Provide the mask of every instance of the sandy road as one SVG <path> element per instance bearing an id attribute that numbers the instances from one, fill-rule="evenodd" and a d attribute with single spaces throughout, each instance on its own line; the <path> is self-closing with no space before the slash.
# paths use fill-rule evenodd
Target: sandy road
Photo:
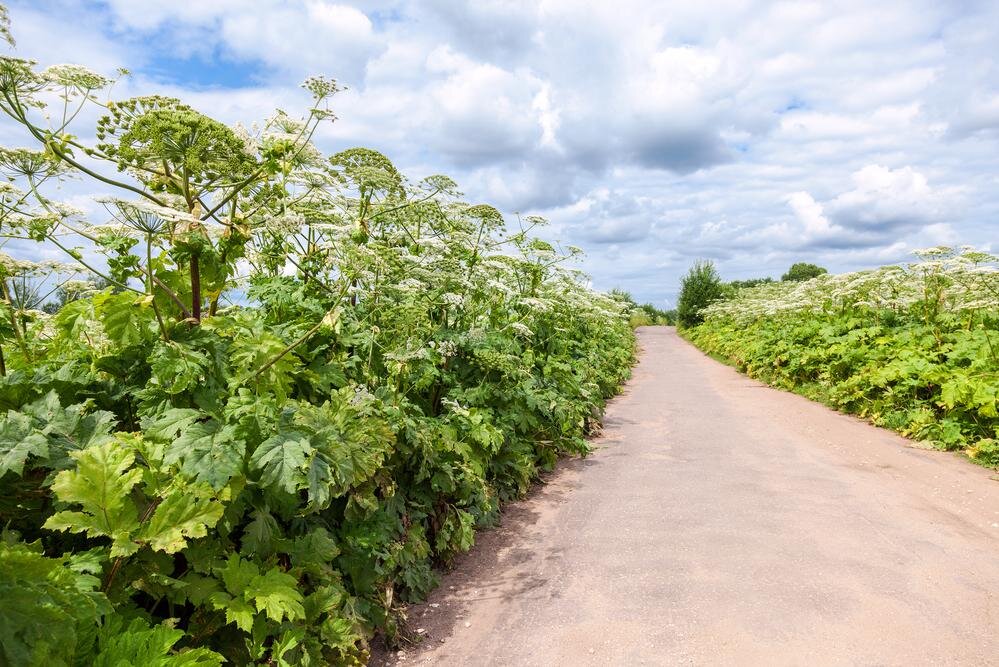
<path id="1" fill-rule="evenodd" d="M 410 628 L 423 630 L 424 642 L 386 660 L 393 664 L 476 665 L 646 665 L 699 664 L 834 665 L 999 664 L 999 482 L 992 473 L 950 455 L 921 449 L 904 439 L 790 394 L 769 389 L 702 355 L 668 328 L 640 329 L 643 356 L 624 394 L 610 405 L 595 455 L 565 464 L 528 500 L 509 506 L 500 528 L 482 533 L 474 550 L 460 560 L 428 602 L 410 609 Z"/>

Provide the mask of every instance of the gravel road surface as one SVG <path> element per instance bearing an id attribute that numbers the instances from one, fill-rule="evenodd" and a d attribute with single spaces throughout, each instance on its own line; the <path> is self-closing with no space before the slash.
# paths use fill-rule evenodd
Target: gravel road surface
<path id="1" fill-rule="evenodd" d="M 594 455 L 563 463 L 527 500 L 509 505 L 498 528 L 482 532 L 473 551 L 459 559 L 428 602 L 409 608 L 409 629 L 424 639 L 398 653 L 375 655 L 371 664 L 479 666 L 694 665 L 999 665 L 999 483 L 995 474 L 950 454 L 937 452 L 794 395 L 770 389 L 701 354 L 668 327 L 639 329 L 642 357 L 624 393 L 610 404 Z"/>

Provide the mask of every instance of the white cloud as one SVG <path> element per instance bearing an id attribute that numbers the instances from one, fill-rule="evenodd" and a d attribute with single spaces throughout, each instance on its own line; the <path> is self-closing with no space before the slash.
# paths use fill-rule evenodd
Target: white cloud
<path id="1" fill-rule="evenodd" d="M 890 255 L 897 254 L 899 238 L 913 239 L 917 247 L 957 242 L 957 234 L 952 224 L 944 221 L 948 213 L 956 210 L 961 192 L 960 188 L 932 188 L 924 175 L 909 166 L 893 169 L 872 163 L 851 174 L 853 187 L 824 202 L 817 201 L 809 192 L 801 191 L 787 195 L 786 201 L 793 215 L 791 219 L 771 224 L 762 229 L 757 239 L 772 248 L 803 249 L 837 249 L 842 252 L 850 250 L 855 258 L 859 249 L 877 250 L 891 248 Z"/>
<path id="2" fill-rule="evenodd" d="M 806 238 L 813 238 L 827 236 L 835 230 L 825 215 L 822 205 L 817 202 L 806 192 L 798 192 L 788 196 L 787 200 L 796 217 L 802 224 Z"/>
<path id="3" fill-rule="evenodd" d="M 948 190 L 932 189 L 924 175 L 909 166 L 894 170 L 881 165 L 868 165 L 853 174 L 854 189 L 843 193 L 830 202 L 830 214 L 834 220 L 845 228 L 844 232 L 848 234 L 851 230 L 889 232 L 902 228 L 920 227 L 942 219 L 955 210 L 956 189 Z"/>
<path id="4" fill-rule="evenodd" d="M 573 0 L 483 0 L 469 4 L 436 0 L 280 0 L 199 2 L 108 0 L 103 4 L 11 1 L 19 53 L 49 62 L 80 60 L 106 72 L 121 64 L 139 72 L 122 94 L 165 90 L 226 121 L 252 122 L 277 106 L 291 111 L 306 104 L 297 83 L 308 74 L 325 73 L 350 85 L 335 102 L 340 120 L 319 134 L 325 150 L 365 144 L 384 151 L 412 176 L 449 172 L 474 201 L 493 201 L 508 211 L 542 212 L 554 220 L 550 232 L 592 251 L 586 265 L 598 287 L 626 286 L 643 298 L 665 299 L 694 257 L 716 258 L 724 275 L 741 278 L 783 272 L 792 260 L 815 261 L 834 269 L 898 259 L 911 248 L 938 242 L 988 243 L 999 212 L 999 61 L 993 53 L 999 34 L 999 4 L 920 0 L 775 2 L 728 0 L 691 3 L 620 0 L 614 3 Z M 236 84 L 210 81 L 230 63 L 251 72 Z M 178 59 L 209 72 L 195 83 Z"/>
<path id="5" fill-rule="evenodd" d="M 231 54 L 237 57 L 257 59 L 282 72 L 294 75 L 310 74 L 317 70 L 322 73 L 335 67 L 339 75 L 352 85 L 360 85 L 367 60 L 381 51 L 381 41 L 374 38 L 372 22 L 363 12 L 349 6 L 311 0 L 300 6 L 279 5 L 262 11 L 255 3 L 252 11 L 234 12 L 221 17 L 220 34 Z"/>

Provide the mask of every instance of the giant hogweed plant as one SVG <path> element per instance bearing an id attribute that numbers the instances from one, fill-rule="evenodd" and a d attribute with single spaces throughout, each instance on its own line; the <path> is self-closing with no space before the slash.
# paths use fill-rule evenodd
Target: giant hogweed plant
<path id="1" fill-rule="evenodd" d="M 500 501 L 522 494 L 539 471 L 564 453 L 583 453 L 602 405 L 627 375 L 634 351 L 625 302 L 589 290 L 566 262 L 576 256 L 531 236 L 543 219 L 525 218 L 511 229 L 494 207 L 464 203 L 451 180 L 440 175 L 412 183 L 380 153 L 358 147 L 326 157 L 311 141 L 318 124 L 334 120 L 328 105 L 338 86 L 321 77 L 305 82 L 314 102 L 301 119 L 280 112 L 254 128 L 229 127 L 172 98 L 110 99 L 111 80 L 77 65 L 38 69 L 34 62 L 0 58 L 0 108 L 32 147 L 0 149 L 0 233 L 8 251 L 0 257 L 0 664 L 336 664 L 364 662 L 372 635 L 397 636 L 404 604 L 434 586 L 434 569 L 473 544 L 475 527 L 496 520 Z M 60 184 L 68 178 L 83 179 L 108 192 L 84 212 L 57 200 Z M 98 111 L 96 129 L 75 128 L 90 106 Z M 31 261 L 59 251 L 65 261 Z M 54 292 L 63 305 L 47 313 Z"/>
<path id="2" fill-rule="evenodd" d="M 837 275 L 822 275 L 802 283 L 774 283 L 741 290 L 730 299 L 705 308 L 706 322 L 688 335 L 704 348 L 729 359 L 755 376 L 828 402 L 838 408 L 864 416 L 910 436 L 927 439 L 946 449 L 965 449 L 972 458 L 986 465 L 999 466 L 999 257 L 970 248 L 937 247 L 918 252 L 917 262 Z"/>

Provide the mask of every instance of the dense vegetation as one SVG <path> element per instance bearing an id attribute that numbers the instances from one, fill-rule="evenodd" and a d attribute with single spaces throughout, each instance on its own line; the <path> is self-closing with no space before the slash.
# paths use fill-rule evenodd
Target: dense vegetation
<path id="1" fill-rule="evenodd" d="M 435 583 L 434 567 L 472 545 L 474 527 L 494 521 L 501 501 L 523 494 L 534 477 L 563 454 L 587 452 L 584 437 L 629 371 L 634 354 L 628 304 L 588 289 L 564 263 L 575 255 L 530 236 L 540 219 L 527 218 L 512 232 L 494 207 L 464 203 L 446 176 L 410 183 L 381 154 L 358 147 L 325 157 L 310 140 L 318 125 L 333 118 L 326 104 L 338 87 L 321 77 L 305 82 L 315 101 L 303 119 L 280 112 L 255 129 L 231 128 L 172 98 L 152 96 L 111 102 L 97 96 L 113 82 L 80 66 L 56 66 L 40 71 L 29 61 L 0 58 L 0 108 L 36 147 L 0 149 L 0 233 L 7 243 L 0 267 L 0 665 L 95 665 L 337 664 L 363 661 L 373 633 L 395 633 L 401 603 L 421 596 Z M 55 199 L 69 177 L 111 191 L 89 214 Z M 71 122 L 99 115 L 93 141 L 84 141 Z M 61 254 L 67 262 L 30 259 Z"/>
<path id="2" fill-rule="evenodd" d="M 920 261 L 907 265 L 836 275 L 823 274 L 804 282 L 780 282 L 739 290 L 733 297 L 704 308 L 705 322 L 684 333 L 698 346 L 771 384 L 799 392 L 913 437 L 929 440 L 946 449 L 966 449 L 969 455 L 985 465 L 999 465 L 999 273 L 997 257 L 969 249 L 936 248 L 920 253 Z"/>

